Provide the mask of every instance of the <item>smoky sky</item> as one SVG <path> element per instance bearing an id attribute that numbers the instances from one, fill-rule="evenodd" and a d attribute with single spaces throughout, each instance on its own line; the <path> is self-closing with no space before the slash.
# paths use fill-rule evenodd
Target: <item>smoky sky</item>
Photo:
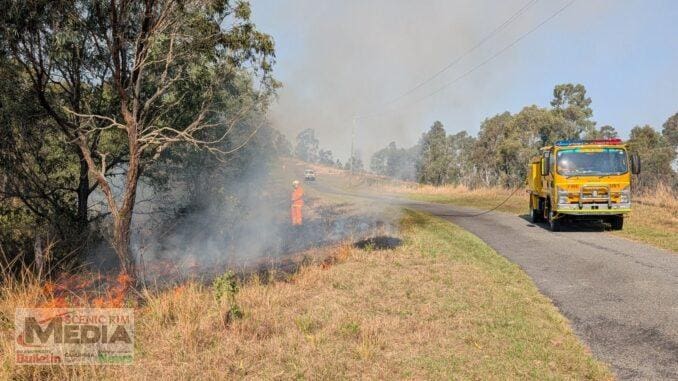
<path id="1" fill-rule="evenodd" d="M 277 51 L 276 77 L 284 83 L 269 116 L 275 126 L 292 138 L 303 128 L 314 128 L 322 146 L 344 160 L 350 152 L 352 120 L 354 116 L 380 115 L 358 119 L 355 142 L 365 161 L 376 150 L 395 140 L 399 146 L 411 146 L 435 120 L 440 120 L 449 132 L 466 130 L 475 135 L 484 118 L 506 111 L 516 112 L 528 105 L 548 106 L 554 84 L 566 82 L 583 82 L 593 100 L 594 118 L 599 124 L 613 124 L 624 137 L 633 125 L 649 123 L 657 127 L 675 111 L 678 54 L 665 39 L 672 31 L 670 18 L 677 15 L 675 3 L 658 1 L 645 7 L 642 2 L 578 1 L 502 54 L 434 96 L 426 96 L 497 53 L 567 4 L 570 0 L 452 1 L 330 1 L 304 0 L 293 1 L 253 0 L 253 13 L 257 27 L 274 37 Z M 529 4 L 525 12 L 499 33 L 437 78 L 397 102 L 385 104 L 432 75 L 470 49 L 519 10 Z M 630 112 L 628 104 L 640 106 Z"/>

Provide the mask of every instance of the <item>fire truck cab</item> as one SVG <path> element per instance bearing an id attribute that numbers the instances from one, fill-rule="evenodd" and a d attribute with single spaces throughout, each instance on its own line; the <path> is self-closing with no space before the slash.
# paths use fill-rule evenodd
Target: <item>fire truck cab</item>
<path id="1" fill-rule="evenodd" d="M 560 230 L 562 222 L 569 219 L 601 220 L 610 224 L 613 230 L 622 230 L 624 215 L 631 211 L 631 174 L 640 174 L 640 161 L 637 155 L 629 155 L 625 146 L 620 139 L 605 139 L 601 140 L 570 140 L 558 141 L 552 146 L 543 147 L 539 155 L 531 160 L 529 175 L 527 181 L 530 197 L 529 204 L 532 222 L 547 221 L 552 231 Z"/>

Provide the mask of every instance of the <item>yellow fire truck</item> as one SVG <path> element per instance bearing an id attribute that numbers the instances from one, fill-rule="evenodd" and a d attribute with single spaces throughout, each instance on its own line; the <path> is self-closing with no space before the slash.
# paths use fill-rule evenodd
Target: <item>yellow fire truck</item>
<path id="1" fill-rule="evenodd" d="M 622 230 L 624 215 L 631 211 L 631 175 L 640 173 L 640 161 L 637 155 L 630 155 L 620 139 L 604 139 L 602 140 L 578 140 L 558 141 L 552 146 L 542 147 L 540 155 L 532 159 L 527 183 L 530 196 L 529 205 L 533 222 L 547 221 L 552 231 L 559 231 L 564 220 L 571 219 L 602 220 L 609 223 L 614 230 Z"/>

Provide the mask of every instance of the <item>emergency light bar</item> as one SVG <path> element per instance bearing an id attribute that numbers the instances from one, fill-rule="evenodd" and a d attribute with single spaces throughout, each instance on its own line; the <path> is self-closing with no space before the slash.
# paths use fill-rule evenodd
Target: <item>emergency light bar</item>
<path id="1" fill-rule="evenodd" d="M 613 138 L 611 139 L 604 139 L 582 140 L 561 140 L 556 142 L 555 145 L 558 146 L 581 145 L 584 144 L 597 144 L 601 145 L 605 144 L 610 145 L 615 145 L 622 144 L 622 139 L 618 138 Z"/>

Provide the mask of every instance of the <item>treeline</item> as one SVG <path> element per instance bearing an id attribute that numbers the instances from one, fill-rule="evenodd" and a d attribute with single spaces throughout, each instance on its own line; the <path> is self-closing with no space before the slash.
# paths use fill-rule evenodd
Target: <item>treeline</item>
<path id="1" fill-rule="evenodd" d="M 141 198 L 142 189 L 168 197 L 164 201 L 152 200 L 157 209 L 166 206 L 168 215 L 179 209 L 199 208 L 206 200 L 225 199 L 224 186 L 245 175 L 252 166 L 262 167 L 280 152 L 289 154 L 290 145 L 281 134 L 266 125 L 263 115 L 278 84 L 271 75 L 275 57 L 272 38 L 256 29 L 250 19 L 251 11 L 246 1 L 200 1 L 108 2 L 80 0 L 76 1 L 5 1 L 0 21 L 0 264 L 3 274 L 23 268 L 60 269 L 76 263 L 83 255 L 106 239 L 123 272 L 135 275 L 135 258 L 130 246 L 132 221 Z"/>
<path id="2" fill-rule="evenodd" d="M 319 140 L 315 135 L 315 129 L 308 128 L 301 131 L 296 137 L 296 143 L 294 149 L 294 156 L 299 159 L 311 163 L 316 163 L 328 166 L 333 166 L 342 169 L 358 171 L 364 171 L 364 166 L 360 153 L 356 151 L 343 165 L 340 160 L 333 157 L 332 151 L 320 148 Z"/>
<path id="3" fill-rule="evenodd" d="M 417 145 L 408 149 L 398 148 L 394 142 L 373 155 L 370 162 L 370 169 L 377 174 L 433 185 L 460 184 L 470 187 L 496 186 L 513 187 L 522 184 L 525 180 L 530 159 L 538 153 L 539 148 L 563 139 L 597 139 L 618 137 L 616 130 L 607 124 L 597 128 L 592 118 L 591 98 L 587 97 L 585 87 L 580 84 L 563 84 L 555 86 L 550 107 L 527 106 L 515 114 L 505 112 L 486 119 L 482 122 L 478 135 L 474 137 L 464 131 L 454 134 L 447 134 L 442 123 L 436 121 L 422 137 Z M 667 120 L 659 131 L 648 125 L 633 127 L 628 142 L 630 150 L 639 154 L 643 164 L 643 171 L 636 180 L 636 186 L 651 187 L 662 181 L 673 187 L 677 187 L 678 179 L 674 165 L 678 150 L 678 112 Z"/>

